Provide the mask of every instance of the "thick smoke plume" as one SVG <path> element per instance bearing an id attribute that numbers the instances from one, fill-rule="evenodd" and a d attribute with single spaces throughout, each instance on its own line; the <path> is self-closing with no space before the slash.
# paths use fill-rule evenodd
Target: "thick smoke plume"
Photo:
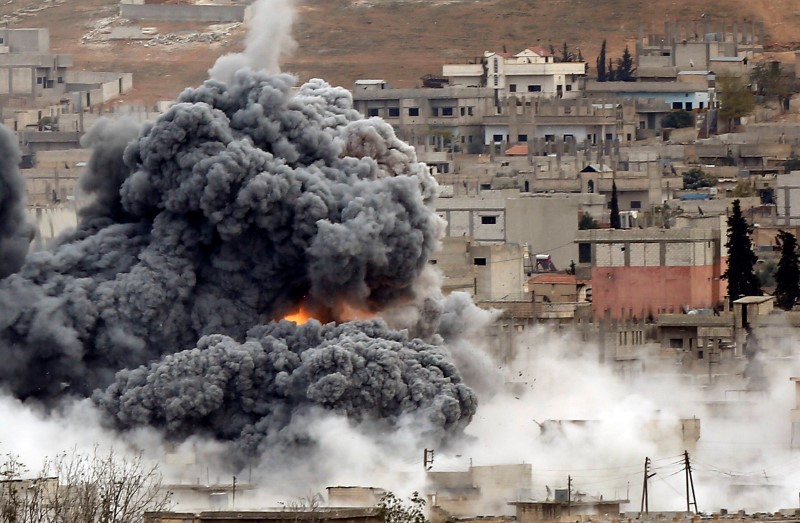
<path id="1" fill-rule="evenodd" d="M 105 124 L 86 138 L 95 149 L 83 187 L 94 194 L 94 203 L 83 211 L 79 228 L 49 251 L 31 254 L 19 271 L 0 281 L 0 352 L 3 356 L 0 383 L 19 398 L 34 398 L 50 404 L 62 396 L 95 397 L 120 427 L 159 425 L 173 438 L 184 438 L 194 431 L 239 443 L 241 450 L 254 451 L 282 439 L 279 434 L 299 409 L 319 405 L 358 421 L 373 419 L 390 425 L 404 414 L 419 413 L 437 437 L 462 429 L 476 410 L 474 394 L 462 383 L 445 350 L 390 330 L 382 321 L 296 328 L 293 323 L 269 324 L 302 305 L 321 320 L 338 320 L 343 306 L 371 312 L 419 300 L 414 287 L 440 234 L 442 225 L 431 207 L 437 185 L 411 147 L 396 138 L 390 126 L 378 119 L 365 120 L 353 109 L 350 93 L 315 79 L 293 93 L 294 77 L 242 70 L 230 84 L 211 80 L 199 88 L 186 90 L 166 114 L 138 131 L 129 124 Z"/>
<path id="2" fill-rule="evenodd" d="M 24 261 L 30 242 L 33 237 L 33 226 L 25 221 L 25 181 L 19 172 L 18 167 L 21 157 L 15 135 L 6 128 L 0 125 L 0 278 L 7 276 L 20 268 Z"/>

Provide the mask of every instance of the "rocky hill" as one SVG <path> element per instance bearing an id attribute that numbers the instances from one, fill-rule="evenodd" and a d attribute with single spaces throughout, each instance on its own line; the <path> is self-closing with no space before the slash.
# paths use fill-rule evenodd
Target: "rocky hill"
<path id="1" fill-rule="evenodd" d="M 662 32 L 665 20 L 678 20 L 690 24 L 709 19 L 715 24 L 748 21 L 764 21 L 769 42 L 785 50 L 800 42 L 800 8 L 795 0 L 668 0 L 649 2 L 641 0 L 472 0 L 453 1 L 365 0 L 305 0 L 297 5 L 298 14 L 293 33 L 298 45 L 294 53 L 284 61 L 284 69 L 298 75 L 301 80 L 318 76 L 347 87 L 357 78 L 382 78 L 399 87 L 417 85 L 422 74 L 440 72 L 443 62 L 478 56 L 486 49 L 516 51 L 531 45 L 579 48 L 586 60 L 593 64 L 602 39 L 608 39 L 609 56 L 620 56 L 625 45 L 633 44 L 639 27 L 650 32 Z M 148 102 L 173 98 L 183 87 L 201 83 L 218 55 L 242 49 L 246 29 L 238 24 L 217 25 L 148 23 L 154 33 L 152 39 L 135 41 L 108 41 L 104 37 L 112 26 L 121 24 L 116 0 L 8 0 L 0 6 L 0 22 L 11 27 L 49 27 L 53 50 L 74 54 L 76 67 L 88 70 L 118 70 L 134 72 L 135 88 L 127 100 Z"/>

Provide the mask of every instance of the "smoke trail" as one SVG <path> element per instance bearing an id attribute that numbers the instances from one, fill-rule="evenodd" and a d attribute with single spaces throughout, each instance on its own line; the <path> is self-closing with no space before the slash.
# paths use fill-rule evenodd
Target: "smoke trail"
<path id="1" fill-rule="evenodd" d="M 95 194 L 95 203 L 83 213 L 80 227 L 51 250 L 31 255 L 18 273 L 0 281 L 0 345 L 5 364 L 0 370 L 0 381 L 19 398 L 35 397 L 50 402 L 67 394 L 84 398 L 111 384 L 118 370 L 144 368 L 122 372 L 109 393 L 95 396 L 114 413 L 119 408 L 121 426 L 151 423 L 164 426 L 170 435 L 183 438 L 191 426 L 220 438 L 240 440 L 240 447 L 254 449 L 278 430 L 293 406 L 317 402 L 349 415 L 390 419 L 410 411 L 420 411 L 439 432 L 459 431 L 475 411 L 475 401 L 439 348 L 406 338 L 377 323 L 321 328 L 320 341 L 334 328 L 337 343 L 312 344 L 310 327 L 295 334 L 285 326 L 258 328 L 250 332 L 260 340 L 261 372 L 276 375 L 252 392 L 263 393 L 255 410 L 234 412 L 222 388 L 212 393 L 224 408 L 217 413 L 208 399 L 192 408 L 177 407 L 182 401 L 199 402 L 189 395 L 215 372 L 233 387 L 249 363 L 236 360 L 255 347 L 253 339 L 238 345 L 252 327 L 279 318 L 304 302 L 333 319 L 342 303 L 372 311 L 415 300 L 415 286 L 442 229 L 432 207 L 436 184 L 424 165 L 417 162 L 413 149 L 396 138 L 390 126 L 377 119 L 361 120 L 347 91 L 315 79 L 292 96 L 293 77 L 240 71 L 231 85 L 209 80 L 200 88 L 186 90 L 171 109 L 122 148 L 136 131 L 130 124 L 106 125 L 86 138 L 95 148 L 83 186 Z M 326 395 L 342 391 L 360 394 L 338 376 L 347 376 L 352 357 L 383 368 L 369 372 L 376 383 L 402 376 L 395 394 L 406 394 L 378 407 L 351 399 L 329 404 Z M 144 412 L 145 397 L 172 398 L 164 412 Z M 158 375 L 180 375 L 182 387 L 149 388 Z M 293 390 L 276 395 L 290 373 Z M 329 357 L 328 373 L 310 367 Z"/>
<path id="2" fill-rule="evenodd" d="M 4 127 L 0 127 L 0 279 L 17 271 L 21 266 L 27 253 L 30 242 L 33 238 L 33 226 L 25 221 L 25 183 L 17 168 L 21 159 L 15 135 Z"/>
<path id="3" fill-rule="evenodd" d="M 236 72 L 246 68 L 263 71 L 270 73 L 280 73 L 280 56 L 290 54 L 297 45 L 291 35 L 291 30 L 295 16 L 294 0 L 256 0 L 251 6 L 251 18 L 248 22 L 249 29 L 247 34 L 245 50 L 240 53 L 231 53 L 219 57 L 209 72 L 210 78 L 228 83 L 232 81 Z"/>

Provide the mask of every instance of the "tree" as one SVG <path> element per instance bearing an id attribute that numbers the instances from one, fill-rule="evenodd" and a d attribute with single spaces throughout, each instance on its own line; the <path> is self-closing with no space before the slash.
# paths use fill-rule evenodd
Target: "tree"
<path id="1" fill-rule="evenodd" d="M 415 491 L 407 501 L 403 501 L 392 493 L 388 492 L 382 496 L 378 504 L 385 516 L 385 523 L 429 523 L 424 513 L 426 501 Z"/>
<path id="2" fill-rule="evenodd" d="M 617 67 L 615 75 L 615 79 L 618 81 L 628 82 L 632 82 L 636 80 L 635 75 L 636 68 L 635 68 L 633 59 L 628 47 L 626 46 L 622 57 L 617 60 Z"/>
<path id="3" fill-rule="evenodd" d="M 612 181 L 612 193 L 610 203 L 610 225 L 612 229 L 621 229 L 621 224 L 618 201 L 617 189 L 616 185 L 614 181 Z"/>
<path id="4" fill-rule="evenodd" d="M 707 187 L 712 187 L 717 185 L 718 179 L 709 173 L 707 173 L 698 167 L 693 167 L 693 168 L 683 173 L 682 177 L 683 179 L 683 188 L 687 190 L 694 190 Z"/>
<path id="5" fill-rule="evenodd" d="M 572 62 L 574 59 L 574 55 L 570 52 L 566 41 L 563 44 L 561 59 L 561 62 Z"/>
<path id="6" fill-rule="evenodd" d="M 661 120 L 661 126 L 664 128 L 670 128 L 675 129 L 692 127 L 695 123 L 695 119 L 693 114 L 684 110 L 674 110 Z"/>
<path id="7" fill-rule="evenodd" d="M 578 226 L 579 230 L 598 229 L 599 225 L 595 219 L 591 215 L 587 213 L 583 213 L 579 219 Z"/>
<path id="8" fill-rule="evenodd" d="M 762 62 L 756 65 L 750 75 L 750 79 L 756 87 L 756 94 L 763 97 L 766 100 L 778 101 L 783 109 L 794 91 L 793 81 L 790 76 L 785 73 L 779 61 L 770 61 L 768 62 Z"/>
<path id="9" fill-rule="evenodd" d="M 607 81 L 611 82 L 616 81 L 616 71 L 614 70 L 613 61 L 611 58 L 609 58 L 607 68 L 606 77 Z"/>
<path id="10" fill-rule="evenodd" d="M 731 214 L 727 220 L 728 229 L 726 246 L 728 257 L 728 266 L 722 278 L 728 280 L 728 291 L 730 306 L 735 300 L 745 296 L 761 294 L 760 286 L 754 270 L 755 265 L 757 261 L 757 257 L 753 251 L 751 238 L 752 226 L 748 224 L 740 209 L 740 200 L 737 199 L 733 201 Z"/>
<path id="11" fill-rule="evenodd" d="M 781 249 L 781 255 L 775 276 L 776 284 L 776 288 L 774 293 L 777 305 L 785 310 L 790 310 L 795 304 L 800 296 L 800 259 L 798 256 L 798 246 L 797 239 L 792 233 L 781 230 L 779 230 L 776 240 Z"/>
<path id="12" fill-rule="evenodd" d="M 600 53 L 596 60 L 597 72 L 597 78 L 598 82 L 603 82 L 607 81 L 606 70 L 606 40 L 603 40 L 601 47 Z"/>
<path id="13" fill-rule="evenodd" d="M 749 86 L 745 85 L 741 79 L 737 77 L 729 75 L 721 75 L 717 77 L 717 89 L 720 101 L 719 115 L 727 121 L 729 130 L 733 129 L 734 119 L 750 114 L 755 109 L 755 100 L 752 92 Z"/>
<path id="14" fill-rule="evenodd" d="M 18 523 L 70 522 L 93 523 L 135 523 L 141 521 L 144 512 L 165 510 L 169 503 L 170 493 L 161 487 L 161 477 L 155 465 L 149 467 L 140 456 L 132 458 L 120 458 L 112 451 L 103 455 L 96 450 L 92 455 L 72 454 L 63 454 L 45 463 L 41 471 L 35 478 L 23 480 L 21 476 L 28 471 L 14 456 L 8 456 L 0 469 L 3 481 L 0 505 L 3 521 Z"/>
<path id="15" fill-rule="evenodd" d="M 789 173 L 796 170 L 800 170 L 800 158 L 793 152 L 789 158 L 784 162 L 784 172 L 788 174 Z"/>

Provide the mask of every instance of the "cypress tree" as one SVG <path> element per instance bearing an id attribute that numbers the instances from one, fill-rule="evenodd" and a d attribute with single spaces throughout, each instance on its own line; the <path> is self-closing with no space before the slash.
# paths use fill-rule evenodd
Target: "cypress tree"
<path id="1" fill-rule="evenodd" d="M 740 208 L 740 202 L 737 198 L 732 205 L 732 212 L 727 221 L 728 226 L 726 247 L 728 256 L 728 266 L 722 278 L 727 279 L 729 300 L 731 307 L 735 300 L 745 296 L 761 294 L 760 285 L 754 270 L 755 265 L 757 261 L 757 257 L 752 248 L 751 236 L 753 228 L 745 219 Z"/>
<path id="2" fill-rule="evenodd" d="M 610 225 L 612 229 L 621 229 L 621 222 L 620 218 L 618 201 L 617 188 L 615 182 L 612 181 L 612 194 L 610 202 Z"/>
<path id="3" fill-rule="evenodd" d="M 780 230 L 777 236 L 778 243 L 781 248 L 781 255 L 775 276 L 776 282 L 775 296 L 777 305 L 785 310 L 790 310 L 796 303 L 800 294 L 800 261 L 798 258 L 798 245 L 796 237 L 792 234 L 788 232 Z"/>
<path id="4" fill-rule="evenodd" d="M 601 47 L 600 53 L 598 57 L 596 62 L 597 68 L 597 80 L 600 82 L 605 82 L 607 78 L 606 77 L 606 40 L 603 40 Z"/>
<path id="5" fill-rule="evenodd" d="M 617 62 L 617 67 L 615 75 L 615 79 L 619 81 L 630 82 L 635 81 L 634 72 L 635 74 L 635 68 L 633 58 L 626 45 L 623 55 Z"/>

